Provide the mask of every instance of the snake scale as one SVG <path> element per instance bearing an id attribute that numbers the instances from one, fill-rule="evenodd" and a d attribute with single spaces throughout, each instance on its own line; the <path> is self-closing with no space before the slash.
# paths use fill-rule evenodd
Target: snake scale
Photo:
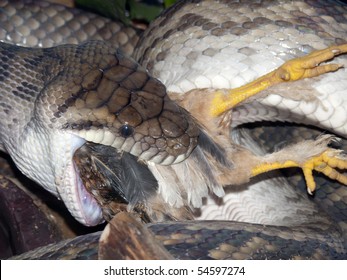
<path id="1" fill-rule="evenodd" d="M 227 218 L 233 221 L 158 222 L 147 226 L 174 258 L 235 258 L 272 259 L 285 258 L 346 258 L 346 189 L 339 184 L 324 180 L 314 199 L 327 202 L 326 210 L 333 212 L 333 217 L 326 214 L 304 194 L 297 194 L 285 178 L 258 177 L 248 184 L 230 188 L 224 197 L 225 205 L 216 203 L 216 197 L 210 198 L 202 205 L 201 198 L 208 195 L 205 179 L 212 185 L 211 192 L 222 197 L 223 191 L 217 183 L 210 178 L 208 170 L 220 165 L 230 168 L 233 164 L 223 157 L 223 152 L 185 110 L 169 99 L 162 84 L 150 76 L 157 78 L 164 84 L 170 97 L 183 104 L 184 94 L 202 88 L 235 88 L 269 72 L 288 60 L 315 50 L 346 42 L 347 7 L 344 3 L 335 0 L 328 4 L 323 1 L 255 1 L 250 4 L 246 1 L 207 1 L 182 1 L 163 13 L 145 32 L 134 49 L 129 42 L 138 41 L 136 32 L 129 29 L 129 37 L 109 20 L 87 13 L 34 1 L 0 1 L 1 21 L 0 40 L 21 45 L 48 47 L 65 43 L 79 44 L 47 49 L 29 49 L 1 43 L 1 111 L 1 148 L 9 153 L 22 172 L 64 200 L 71 213 L 82 223 L 93 225 L 101 221 L 101 209 L 81 187 L 82 199 L 68 192 L 68 186 L 77 179 L 66 176 L 66 171 L 74 168 L 71 162 L 72 155 L 86 140 L 114 147 L 146 161 L 153 161 L 147 166 L 157 179 L 166 169 L 176 175 L 200 164 L 200 171 L 182 178 L 192 191 L 177 197 L 172 190 L 180 190 L 171 179 L 164 191 L 159 188 L 165 201 L 164 213 L 169 210 L 167 205 L 182 205 L 181 197 L 187 196 L 192 205 L 201 209 L 200 219 L 216 219 Z M 318 127 L 344 137 L 346 133 L 346 115 L 343 109 L 347 85 L 345 68 L 335 72 L 289 85 L 278 85 L 263 92 L 259 99 L 238 106 L 231 112 L 232 126 L 260 120 L 288 120 Z M 63 242 L 19 258 L 97 258 L 99 232 L 73 241 Z M 233 129 L 232 139 L 261 155 L 265 150 L 259 146 L 256 129 Z M 301 138 L 312 129 L 289 127 L 282 139 L 276 127 L 275 134 L 283 141 L 288 141 L 289 131 Z M 117 119 L 111 117 L 99 106 L 106 103 L 110 112 L 117 112 Z M 115 37 L 120 37 L 122 51 L 114 49 Z M 346 55 L 341 55 L 333 60 L 345 65 Z M 87 39 L 105 40 L 112 43 L 92 41 L 83 43 Z M 215 165 L 209 167 L 206 152 Z M 154 190 L 150 189 L 141 198 L 152 195 Z M 76 207 L 77 203 L 86 203 L 81 209 Z M 173 216 L 183 214 L 170 210 Z M 133 56 L 135 60 L 128 58 L 123 52 Z M 194 189 L 194 185 L 203 185 L 201 189 Z M 63 249 L 66 244 L 70 249 Z"/>

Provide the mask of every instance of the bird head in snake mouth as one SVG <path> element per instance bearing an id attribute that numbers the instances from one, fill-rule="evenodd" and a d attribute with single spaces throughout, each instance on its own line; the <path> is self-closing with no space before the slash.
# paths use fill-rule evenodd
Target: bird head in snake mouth
<path id="1" fill-rule="evenodd" d="M 16 116 L 23 115 L 23 126 L 19 126 L 18 130 L 2 135 L 5 150 L 10 154 L 21 171 L 52 193 L 62 199 L 73 216 L 82 223 L 90 226 L 97 224 L 102 220 L 100 207 L 86 191 L 72 158 L 76 150 L 86 143 L 90 142 L 114 148 L 117 152 L 126 152 L 143 162 L 162 165 L 176 164 L 187 158 L 197 145 L 200 129 L 188 112 L 169 99 L 164 85 L 152 77 L 133 60 L 104 42 L 92 41 L 79 45 L 67 45 L 46 49 L 29 49 L 20 47 L 1 45 L 1 56 L 13 64 L 3 71 L 11 73 L 9 78 L 19 83 L 12 91 L 3 92 L 4 98 L 18 98 L 18 104 L 25 106 L 17 108 Z M 24 84 L 33 90 L 24 99 L 14 95 Z M 18 75 L 15 68 L 22 68 L 23 72 Z"/>

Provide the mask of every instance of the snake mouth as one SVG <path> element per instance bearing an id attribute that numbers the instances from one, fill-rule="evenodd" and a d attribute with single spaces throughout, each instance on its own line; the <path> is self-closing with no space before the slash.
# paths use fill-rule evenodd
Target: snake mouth
<path id="1" fill-rule="evenodd" d="M 94 226 L 99 224 L 103 222 L 102 211 L 100 207 L 96 201 L 87 191 L 80 176 L 78 169 L 72 159 L 71 161 L 66 167 L 64 171 L 64 182 L 63 191 L 58 190 L 65 204 L 69 211 L 76 220 L 83 224 L 87 226 Z"/>
<path id="2" fill-rule="evenodd" d="M 77 204 L 76 207 L 78 211 L 79 209 L 76 219 L 80 222 L 87 226 L 94 226 L 99 224 L 104 221 L 101 208 L 95 199 L 88 193 L 84 184 L 81 178 L 77 167 L 73 161 L 72 165 L 75 179 L 74 190 L 73 190 L 76 195 Z"/>
<path id="3" fill-rule="evenodd" d="M 73 137 L 71 147 L 65 150 L 65 162 L 61 176 L 62 179 L 61 184 L 58 185 L 57 190 L 65 205 L 74 218 L 82 224 L 88 226 L 94 226 L 103 222 L 102 210 L 96 201 L 87 191 L 84 185 L 78 169 L 73 159 L 73 156 L 78 148 L 80 148 L 86 142 L 80 138 Z"/>

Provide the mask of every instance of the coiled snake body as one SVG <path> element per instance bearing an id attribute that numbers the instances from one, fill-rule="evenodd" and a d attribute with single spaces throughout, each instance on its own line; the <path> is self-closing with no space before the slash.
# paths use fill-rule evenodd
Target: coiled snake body
<path id="1" fill-rule="evenodd" d="M 208 191 L 217 196 L 224 195 L 220 184 L 210 177 L 209 171 L 220 165 L 229 168 L 239 160 L 224 159 L 218 145 L 213 145 L 203 126 L 196 124 L 187 112 L 168 98 L 164 87 L 133 60 L 129 59 L 106 43 L 92 41 L 75 46 L 65 46 L 49 49 L 27 49 L 1 43 L 1 126 L 0 147 L 8 152 L 22 171 L 51 192 L 62 198 L 75 218 L 88 225 L 97 224 L 102 219 L 99 205 L 84 191 L 72 161 L 72 154 L 87 141 L 108 145 L 149 162 L 148 168 L 159 182 L 158 190 L 165 202 L 162 212 L 173 211 L 172 215 L 182 215 L 167 208 L 179 208 L 185 205 L 184 198 L 193 206 L 202 209 L 201 219 L 229 218 L 234 221 L 218 222 L 157 223 L 149 226 L 174 257 L 183 258 L 346 258 L 345 236 L 341 228 L 346 227 L 346 208 L 341 208 L 339 225 L 302 194 L 297 194 L 284 179 L 266 180 L 256 185 L 246 185 L 231 189 L 224 198 L 225 204 L 221 206 L 210 200 L 202 207 L 202 198 L 208 196 Z M 324 3 L 309 1 L 256 1 L 249 5 L 235 1 L 182 1 L 161 15 L 146 31 L 132 56 L 155 77 L 165 85 L 171 97 L 184 104 L 185 93 L 202 88 L 234 88 L 269 72 L 291 58 L 304 55 L 314 50 L 345 43 L 346 34 L 347 8 L 343 3 L 333 2 L 333 8 Z M 343 96 L 347 88 L 347 73 L 344 68 L 339 71 L 289 85 L 278 85 L 262 92 L 261 98 L 235 107 L 231 116 L 233 126 L 248 122 L 262 120 L 286 120 L 317 126 L 346 137 L 346 115 L 342 109 L 346 100 Z M 40 40 L 39 19 L 45 19 L 42 15 L 36 19 L 32 17 L 28 27 L 37 26 L 33 32 L 22 27 L 29 41 L 44 47 L 49 40 Z M 243 131 L 237 134 L 236 129 L 233 137 L 259 154 L 264 152 L 249 134 Z M 24 44 L 11 28 L 6 31 L 1 30 L 2 41 L 12 40 L 18 44 Z M 7 18 L 14 11 L 20 15 L 19 5 L 13 7 L 3 0 L 2 12 Z M 342 203 L 347 197 L 343 186 L 336 185 L 339 191 L 330 197 Z M 62 19 L 79 19 L 79 15 L 64 9 Z M 96 234 L 85 238 L 93 250 Z M 338 63 L 346 64 L 346 55 L 335 58 Z M 102 34 L 109 36 L 105 21 Z M 186 109 L 198 110 L 192 105 L 185 104 Z M 208 151 L 206 143 L 214 147 Z M 73 28 L 78 24 L 70 23 Z"/>

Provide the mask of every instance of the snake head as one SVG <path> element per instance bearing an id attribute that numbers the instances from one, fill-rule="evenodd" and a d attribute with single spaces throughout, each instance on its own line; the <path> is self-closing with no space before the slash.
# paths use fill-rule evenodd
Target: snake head
<path id="1" fill-rule="evenodd" d="M 165 165 L 177 163 L 187 158 L 197 144 L 199 129 L 190 114 L 170 99 L 167 94 L 165 86 L 158 80 L 150 76 L 148 72 L 132 59 L 113 49 L 99 48 L 100 42 L 91 42 L 73 50 L 74 55 L 68 66 L 46 86 L 45 93 L 40 98 L 46 109 L 45 104 L 51 104 L 53 99 L 56 106 L 52 111 L 39 113 L 47 116 L 54 127 L 72 133 L 90 142 L 113 147 L 120 151 L 128 152 L 144 161 Z M 89 56 L 93 51 L 93 58 Z M 85 63 L 86 58 L 89 62 Z"/>
<path id="2" fill-rule="evenodd" d="M 96 202 L 87 192 L 77 168 L 72 159 L 74 154 L 84 143 L 89 142 L 115 148 L 116 152 L 126 152 L 145 162 L 166 165 L 177 163 L 184 160 L 196 147 L 200 130 L 190 114 L 171 100 L 167 95 L 165 86 L 158 80 L 150 76 L 148 72 L 131 59 L 104 43 L 92 41 L 81 45 L 68 45 L 44 50 L 45 56 L 52 59 L 44 66 L 48 69 L 44 86 L 37 99 L 32 126 L 33 136 L 25 142 L 32 145 L 32 139 L 37 142 L 42 160 L 35 171 L 31 165 L 22 168 L 29 177 L 34 179 L 48 190 L 62 199 L 73 216 L 83 224 L 91 226 L 102 221 L 101 209 Z M 46 166 L 43 171 L 39 166 Z M 58 63 L 52 63 L 53 58 Z"/>

